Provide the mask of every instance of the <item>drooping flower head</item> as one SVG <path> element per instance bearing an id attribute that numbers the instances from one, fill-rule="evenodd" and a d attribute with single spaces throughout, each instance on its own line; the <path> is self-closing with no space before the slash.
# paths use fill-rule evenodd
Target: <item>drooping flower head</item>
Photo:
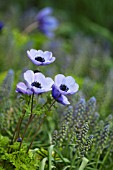
<path id="1" fill-rule="evenodd" d="M 52 88 L 52 86 L 54 82 L 51 78 L 47 77 L 45 77 L 42 73 L 38 72 L 39 73 L 35 73 L 31 70 L 29 70 L 25 72 L 24 75 L 25 83 L 21 82 L 17 84 L 16 92 L 22 93 L 25 94 L 29 94 L 29 95 L 34 93 L 35 94 L 39 94 L 50 91 Z"/>
<path id="2" fill-rule="evenodd" d="M 54 36 L 54 32 L 58 26 L 58 22 L 56 18 L 52 16 L 51 15 L 53 11 L 52 9 L 53 8 L 47 7 L 45 8 L 40 11 L 39 12 L 36 18 L 38 22 L 38 27 L 40 31 L 44 33 L 44 34 L 50 38 Z"/>
<path id="3" fill-rule="evenodd" d="M 66 96 L 64 95 L 70 95 L 76 93 L 78 90 L 79 86 L 71 76 L 67 76 L 66 78 L 63 74 L 59 74 L 55 76 L 55 82 L 52 87 L 52 95 L 55 100 L 60 103 L 64 105 L 70 104 Z"/>
<path id="4" fill-rule="evenodd" d="M 27 51 L 27 54 L 30 60 L 35 64 L 39 66 L 47 65 L 55 61 L 55 57 L 52 56 L 52 52 L 47 51 L 43 52 L 42 50 L 38 50 L 32 49 L 29 51 Z"/>

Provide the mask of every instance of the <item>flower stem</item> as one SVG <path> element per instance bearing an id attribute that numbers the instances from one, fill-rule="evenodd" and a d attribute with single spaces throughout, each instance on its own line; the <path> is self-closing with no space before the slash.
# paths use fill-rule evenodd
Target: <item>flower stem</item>
<path id="1" fill-rule="evenodd" d="M 39 126 L 36 132 L 33 137 L 31 142 L 28 148 L 26 153 L 28 153 L 28 152 L 32 145 L 34 141 L 34 140 L 38 133 L 46 117 L 46 114 L 45 114 L 42 120 L 42 121 Z M 49 112 L 52 106 L 53 106 L 56 101 L 55 99 L 52 104 L 50 106 L 48 110 Z"/>
<path id="2" fill-rule="evenodd" d="M 28 152 L 32 145 L 34 140 L 38 133 L 46 117 L 46 114 L 45 114 L 37 130 L 33 137 L 31 142 L 28 148 L 26 153 L 28 153 Z"/>
<path id="3" fill-rule="evenodd" d="M 24 132 L 22 136 L 22 141 L 20 142 L 19 151 L 20 149 L 24 138 L 29 125 L 34 117 L 33 112 L 33 103 L 34 93 L 32 94 L 31 105 L 31 113 L 28 120 L 27 124 L 26 124 Z"/>
<path id="4" fill-rule="evenodd" d="M 18 137 L 19 137 L 20 133 L 20 129 L 23 119 L 25 115 L 26 111 L 27 110 L 23 109 L 22 114 L 19 119 L 16 126 L 15 130 L 13 134 L 12 140 L 11 140 L 10 144 L 13 144 L 13 140 L 15 142 Z M 31 95 L 28 102 L 28 106 L 29 105 L 31 97 Z M 8 152 L 9 154 L 10 150 L 8 147 Z M 16 134 L 17 131 L 17 136 Z"/>

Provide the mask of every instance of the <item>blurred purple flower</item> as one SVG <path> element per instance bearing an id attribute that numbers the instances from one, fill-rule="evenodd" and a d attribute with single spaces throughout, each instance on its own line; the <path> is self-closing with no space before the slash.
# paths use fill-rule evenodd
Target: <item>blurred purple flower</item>
<path id="1" fill-rule="evenodd" d="M 45 8 L 40 11 L 39 12 L 37 16 L 36 17 L 36 18 L 38 22 L 38 27 L 40 31 L 44 33 L 47 37 L 52 38 L 54 35 L 54 31 L 57 29 L 58 25 L 58 21 L 55 17 L 51 16 L 52 12 L 53 12 L 52 8 L 48 7 Z"/>
<path id="2" fill-rule="evenodd" d="M 55 61 L 55 57 L 52 56 L 52 52 L 47 51 L 43 52 L 42 50 L 38 50 L 38 51 L 34 49 L 29 50 L 31 51 L 27 51 L 27 54 L 31 61 L 35 64 L 39 66 L 40 65 L 47 65 Z"/>
<path id="3" fill-rule="evenodd" d="M 0 31 L 3 29 L 4 25 L 4 24 L 1 20 L 0 22 Z"/>
<path id="4" fill-rule="evenodd" d="M 60 74 L 59 74 L 55 76 L 55 82 L 53 86 L 52 87 L 52 95 L 55 100 L 60 103 L 64 105 L 70 104 L 68 100 L 65 95 L 68 95 L 76 93 L 78 90 L 79 86 L 71 76 L 69 76 L 65 77 L 64 75 Z"/>

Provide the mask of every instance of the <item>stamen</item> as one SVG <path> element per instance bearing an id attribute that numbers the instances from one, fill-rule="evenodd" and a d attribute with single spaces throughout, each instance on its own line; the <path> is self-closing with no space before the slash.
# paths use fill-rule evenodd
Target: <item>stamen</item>
<path id="1" fill-rule="evenodd" d="M 45 59 L 39 56 L 40 57 L 35 57 L 35 60 L 41 62 L 45 62 Z"/>
<path id="2" fill-rule="evenodd" d="M 41 88 L 41 84 L 38 82 L 34 82 L 30 85 L 37 87 L 37 88 Z"/>
<path id="3" fill-rule="evenodd" d="M 69 89 L 66 85 L 62 84 L 61 83 L 60 88 L 62 91 L 66 91 L 66 93 Z"/>

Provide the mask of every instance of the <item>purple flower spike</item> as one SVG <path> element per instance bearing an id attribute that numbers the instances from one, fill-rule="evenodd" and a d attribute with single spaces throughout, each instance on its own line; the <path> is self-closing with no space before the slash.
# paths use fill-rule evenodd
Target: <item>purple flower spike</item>
<path id="1" fill-rule="evenodd" d="M 58 22 L 56 18 L 52 16 L 51 17 L 52 12 L 52 8 L 49 7 L 45 7 L 47 8 L 42 9 L 38 14 L 36 18 L 38 22 L 38 26 L 39 30 L 45 34 L 46 36 L 50 38 L 54 37 L 54 32 L 56 28 L 57 30 L 58 24 Z"/>
<path id="2" fill-rule="evenodd" d="M 42 50 L 38 50 L 38 51 L 34 49 L 29 50 L 31 51 L 27 51 L 27 54 L 30 60 L 35 64 L 39 66 L 47 65 L 55 61 L 55 57 L 52 56 L 52 52 L 47 51 L 43 52 Z"/>
<path id="3" fill-rule="evenodd" d="M 68 100 L 65 96 L 66 95 L 68 95 L 76 93 L 78 90 L 79 86 L 71 76 L 69 76 L 65 77 L 64 75 L 60 74 L 59 74 L 55 76 L 55 82 L 53 86 L 52 87 L 52 95 L 54 99 L 60 103 L 65 105 L 70 104 Z"/>
<path id="4" fill-rule="evenodd" d="M 52 86 L 54 82 L 51 78 L 47 77 L 47 79 L 42 73 L 38 72 L 40 73 L 35 73 L 31 70 L 29 70 L 24 73 L 24 78 L 26 82 L 27 87 L 35 94 L 39 94 L 50 91 L 52 88 Z"/>
<path id="5" fill-rule="evenodd" d="M 19 82 L 17 85 L 16 90 L 17 93 L 20 93 L 30 95 L 34 93 L 29 89 L 28 88 L 23 82 Z"/>

